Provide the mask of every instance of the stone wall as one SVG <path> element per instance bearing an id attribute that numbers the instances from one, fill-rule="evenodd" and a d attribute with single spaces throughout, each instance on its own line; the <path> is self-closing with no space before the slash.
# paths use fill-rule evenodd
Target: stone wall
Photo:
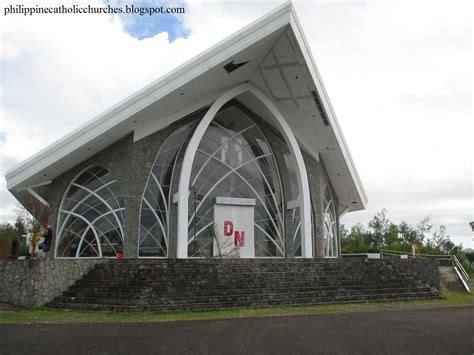
<path id="1" fill-rule="evenodd" d="M 105 262 L 102 259 L 69 260 L 55 259 L 57 260 L 41 261 L 30 268 L 28 260 L 0 260 L 0 302 L 6 303 L 28 308 L 43 305 L 51 301 L 56 297 L 60 295 L 77 280 L 90 270 L 95 264 Z"/>
<path id="2" fill-rule="evenodd" d="M 307 171 L 309 186 L 311 197 L 312 217 L 313 239 L 313 247 L 314 249 L 313 254 L 315 258 L 321 259 L 325 257 L 324 252 L 324 223 L 322 209 L 323 211 L 322 190 L 322 178 L 323 174 L 322 169 L 322 164 L 317 160 L 313 158 L 303 150 L 302 153 Z"/>
<path id="3" fill-rule="evenodd" d="M 385 263 L 389 265 L 393 265 L 401 271 L 407 273 L 414 274 L 416 278 L 425 283 L 440 290 L 440 283 L 438 263 L 436 260 L 422 259 L 384 259 Z"/>

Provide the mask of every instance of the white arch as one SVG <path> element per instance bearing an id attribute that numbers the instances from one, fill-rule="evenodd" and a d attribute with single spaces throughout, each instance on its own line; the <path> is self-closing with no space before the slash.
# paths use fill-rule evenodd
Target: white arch
<path id="1" fill-rule="evenodd" d="M 177 258 L 187 258 L 188 254 L 188 204 L 190 179 L 193 162 L 199 145 L 208 127 L 220 109 L 230 100 L 244 93 L 248 92 L 254 95 L 269 110 L 280 126 L 280 130 L 283 134 L 297 168 L 297 176 L 300 195 L 301 223 L 301 237 L 302 257 L 311 258 L 313 254 L 312 249 L 310 206 L 310 193 L 308 179 L 303 157 L 296 139 L 285 119 L 270 99 L 262 92 L 251 84 L 247 83 L 236 86 L 223 94 L 213 103 L 199 123 L 187 147 L 184 157 L 179 181 L 178 202 L 178 222 L 177 245 Z"/>

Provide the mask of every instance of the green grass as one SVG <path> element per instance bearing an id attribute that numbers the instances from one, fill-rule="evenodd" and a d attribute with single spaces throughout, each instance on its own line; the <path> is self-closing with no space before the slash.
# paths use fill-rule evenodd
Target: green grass
<path id="1" fill-rule="evenodd" d="M 445 288 L 442 292 L 442 301 L 443 301 L 454 306 L 459 305 L 459 306 L 468 305 L 474 305 L 474 295 L 473 293 L 469 294 L 465 292 L 460 292 L 450 291 L 446 289 Z"/>
<path id="2" fill-rule="evenodd" d="M 381 302 L 346 304 L 323 305 L 290 307 L 281 307 L 250 309 L 242 309 L 218 311 L 194 312 L 179 312 L 160 314 L 148 312 L 142 313 L 83 312 L 50 309 L 46 308 L 36 308 L 31 310 L 11 311 L 0 311 L 0 324 L 15 324 L 48 323 L 60 324 L 71 323 L 122 322 L 154 322 L 234 318 L 290 315 L 336 313 L 388 311 L 414 309 L 465 306 L 474 306 L 474 295 L 449 291 L 444 291 L 442 299 L 432 300 Z"/>

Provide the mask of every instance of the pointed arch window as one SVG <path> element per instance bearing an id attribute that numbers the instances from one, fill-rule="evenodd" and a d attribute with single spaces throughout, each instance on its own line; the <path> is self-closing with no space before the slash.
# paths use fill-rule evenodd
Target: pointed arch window
<path id="1" fill-rule="evenodd" d="M 58 239 L 56 245 L 56 256 L 77 258 L 84 257 L 116 257 L 116 252 L 123 249 L 124 200 L 124 196 L 117 181 L 108 170 L 98 166 L 91 166 L 76 176 L 67 189 L 61 202 L 58 222 Z"/>
<path id="2" fill-rule="evenodd" d="M 221 110 L 215 117 L 207 129 L 198 147 L 191 172 L 188 219 L 188 256 L 194 257 L 212 256 L 212 233 L 210 229 L 213 225 L 213 198 L 218 197 L 252 198 L 256 200 L 254 225 L 255 257 L 283 257 L 285 253 L 282 201 L 283 195 L 276 161 L 270 146 L 261 130 L 246 112 L 234 105 L 229 105 Z"/>

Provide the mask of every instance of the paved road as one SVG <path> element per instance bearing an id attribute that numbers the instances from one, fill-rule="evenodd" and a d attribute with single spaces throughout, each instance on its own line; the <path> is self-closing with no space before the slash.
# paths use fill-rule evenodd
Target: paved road
<path id="1" fill-rule="evenodd" d="M 156 323 L 92 324 L 48 325 L 0 325 L 0 354 L 56 354 L 80 354 L 155 353 L 159 354 L 180 353 L 231 354 L 235 353 L 256 354 L 278 354 L 315 353 L 330 354 L 357 353 L 396 354 L 417 353 L 470 354 L 474 353 L 474 307 L 336 314 L 250 318 L 203 321 L 187 321 Z"/>

